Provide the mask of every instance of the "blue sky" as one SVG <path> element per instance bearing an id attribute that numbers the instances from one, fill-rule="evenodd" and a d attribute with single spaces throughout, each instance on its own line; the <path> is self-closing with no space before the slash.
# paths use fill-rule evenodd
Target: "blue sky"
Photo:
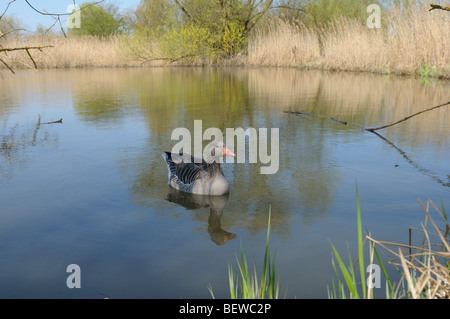
<path id="1" fill-rule="evenodd" d="M 17 0 L 11 4 L 7 12 L 8 15 L 16 15 L 27 30 L 34 31 L 38 24 L 48 27 L 53 24 L 55 20 L 52 17 L 39 14 L 29 7 L 25 0 Z M 73 4 L 73 0 L 28 0 L 29 3 L 38 10 L 42 11 L 46 11 L 50 13 L 66 13 L 69 5 Z M 135 9 L 141 0 L 105 0 L 105 2 L 114 4 L 121 9 L 131 8 Z M 7 5 L 10 0 L 0 0 L 0 15 L 4 11 Z M 60 17 L 64 27 L 66 26 L 66 17 Z M 75 3 L 80 4 L 89 1 L 83 0 L 76 0 Z"/>

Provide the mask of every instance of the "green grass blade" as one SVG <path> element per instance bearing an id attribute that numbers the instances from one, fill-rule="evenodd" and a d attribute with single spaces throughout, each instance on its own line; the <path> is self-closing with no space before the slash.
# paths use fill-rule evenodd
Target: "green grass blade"
<path id="1" fill-rule="evenodd" d="M 335 248 L 333 244 L 331 244 L 332 246 L 333 251 L 339 266 L 340 270 L 344 277 L 344 279 L 351 294 L 352 299 L 353 298 L 359 298 L 353 277 L 349 272 L 346 267 L 340 256 L 338 252 Z"/>
<path id="2" fill-rule="evenodd" d="M 258 280 L 257 268 L 255 262 L 253 265 L 253 271 L 250 273 L 245 252 L 241 241 L 240 252 L 240 257 L 236 256 L 236 259 L 238 270 L 237 274 L 234 274 L 232 266 L 229 264 L 228 272 L 230 295 L 232 299 L 250 299 L 264 298 L 268 295 L 271 298 L 278 298 L 279 288 L 279 282 L 275 283 L 275 257 L 271 260 L 269 245 L 270 232 L 271 214 L 271 207 L 269 207 L 269 213 L 267 235 L 266 240 L 262 273 L 260 280 Z"/>
<path id="3" fill-rule="evenodd" d="M 237 293 L 236 289 L 238 285 L 238 284 L 235 280 L 234 276 L 233 269 L 229 263 L 228 265 L 228 276 L 229 280 L 230 298 L 233 299 L 237 299 Z"/>
<path id="4" fill-rule="evenodd" d="M 394 294 L 394 288 L 388 275 L 383 263 L 379 254 L 375 246 L 375 244 L 373 247 L 376 257 L 381 269 L 382 269 L 384 275 L 391 291 L 391 294 L 389 294 L 391 297 L 393 292 Z"/>
<path id="5" fill-rule="evenodd" d="M 357 221 L 358 243 L 358 249 L 359 267 L 361 279 L 361 283 L 363 296 L 364 300 L 366 297 L 365 273 L 364 261 L 363 244 L 363 239 L 361 223 L 361 214 L 359 198 L 358 189 L 356 185 L 357 205 Z"/>
<path id="6" fill-rule="evenodd" d="M 446 216 L 445 208 L 441 197 L 440 200 L 442 211 L 445 221 L 449 220 L 448 219 L 447 214 Z"/>
<path id="7" fill-rule="evenodd" d="M 266 285 L 267 281 L 266 283 L 267 278 L 270 273 L 270 270 L 268 274 L 268 268 L 270 268 L 270 259 L 269 240 L 270 236 L 271 214 L 271 205 L 269 205 L 268 227 L 267 228 L 266 240 L 264 258 L 262 276 L 261 275 L 260 295 L 261 299 L 264 299 L 265 295 Z"/>
<path id="8" fill-rule="evenodd" d="M 211 284 L 209 284 L 208 289 L 211 295 L 212 299 L 216 299 L 215 298 L 212 288 Z"/>

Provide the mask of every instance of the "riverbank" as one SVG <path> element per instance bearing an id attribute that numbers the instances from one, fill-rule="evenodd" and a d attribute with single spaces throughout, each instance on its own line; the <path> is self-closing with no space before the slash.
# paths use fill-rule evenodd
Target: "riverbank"
<path id="1" fill-rule="evenodd" d="M 255 30 L 249 38 L 247 50 L 233 58 L 209 63 L 204 60 L 194 59 L 189 61 L 181 60 L 172 63 L 162 60 L 144 61 L 145 49 L 131 45 L 130 36 L 115 36 L 107 38 L 87 37 L 40 36 L 11 37 L 2 40 L 2 47 L 46 46 L 41 50 L 31 50 L 33 62 L 25 51 L 11 52 L 1 58 L 12 68 L 34 68 L 34 61 L 38 68 L 118 67 L 130 67 L 176 65 L 195 65 L 216 64 L 238 66 L 267 66 L 288 67 L 395 74 L 446 79 L 450 79 L 450 21 L 448 12 L 440 11 L 428 11 L 420 6 L 408 12 L 393 11 L 382 17 L 384 27 L 372 29 L 353 20 L 343 19 L 336 21 L 325 30 L 317 30 L 309 29 L 300 24 L 290 24 L 278 18 L 273 19 L 262 28 Z M 0 68 L 6 68 L 1 63 Z M 141 49 L 139 55 L 135 53 Z"/>

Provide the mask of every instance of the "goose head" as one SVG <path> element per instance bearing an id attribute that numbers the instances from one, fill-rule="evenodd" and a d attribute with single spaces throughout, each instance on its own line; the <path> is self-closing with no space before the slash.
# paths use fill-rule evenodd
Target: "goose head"
<path id="1" fill-rule="evenodd" d="M 219 141 L 214 141 L 207 145 L 205 149 L 204 156 L 205 160 L 208 164 L 215 163 L 220 163 L 222 158 L 225 156 L 229 156 L 236 157 L 236 156 L 233 152 L 226 148 L 223 142 Z"/>

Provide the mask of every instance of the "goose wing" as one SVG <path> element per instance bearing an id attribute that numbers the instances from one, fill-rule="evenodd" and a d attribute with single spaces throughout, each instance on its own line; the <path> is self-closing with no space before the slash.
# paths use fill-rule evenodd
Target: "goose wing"
<path id="1" fill-rule="evenodd" d="M 196 159 L 195 157 L 189 154 L 185 153 L 176 153 L 166 152 L 162 154 L 166 161 L 168 167 L 169 179 L 169 184 L 173 186 L 174 188 L 185 191 L 189 191 L 195 181 L 202 178 L 207 172 L 207 165 L 205 161 Z"/>

